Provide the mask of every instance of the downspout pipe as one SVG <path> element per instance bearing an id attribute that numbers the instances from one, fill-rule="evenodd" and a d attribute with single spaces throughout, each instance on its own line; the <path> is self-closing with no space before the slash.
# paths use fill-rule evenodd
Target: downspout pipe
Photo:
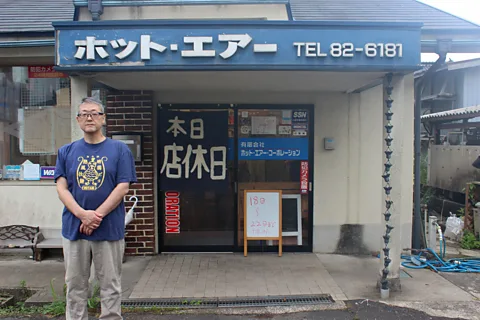
<path id="1" fill-rule="evenodd" d="M 88 0 L 88 9 L 90 12 L 92 17 L 92 21 L 96 21 L 100 20 L 100 17 L 103 13 L 103 5 L 102 0 Z"/>
<path id="2" fill-rule="evenodd" d="M 436 52 L 439 56 L 435 62 L 415 84 L 414 93 L 415 97 L 414 114 L 414 214 L 412 244 L 412 249 L 421 249 L 421 235 L 422 231 L 421 206 L 420 204 L 421 200 L 421 178 L 420 174 L 421 146 L 421 110 L 422 104 L 421 100 L 422 94 L 428 79 L 434 76 L 437 69 L 445 63 L 447 51 Z"/>

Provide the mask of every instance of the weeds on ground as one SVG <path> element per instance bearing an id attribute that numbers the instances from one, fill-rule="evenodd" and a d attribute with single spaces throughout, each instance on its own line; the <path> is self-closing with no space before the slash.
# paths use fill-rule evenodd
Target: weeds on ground
<path id="1" fill-rule="evenodd" d="M 16 306 L 11 306 L 4 308 L 0 308 L 0 317 L 9 316 L 17 316 L 21 315 L 25 316 L 43 314 L 43 307 L 25 307 L 24 302 L 20 302 L 15 305 Z"/>
<path id="2" fill-rule="evenodd" d="M 26 300 L 31 294 L 29 289 L 28 288 L 25 280 L 21 280 L 20 282 L 21 294 L 23 299 Z"/>
<path id="3" fill-rule="evenodd" d="M 89 298 L 87 304 L 88 304 L 88 308 L 93 309 L 98 309 L 100 306 L 101 301 L 100 296 L 100 287 L 98 283 L 96 283 L 94 287 L 93 293 L 91 298 Z"/>
<path id="4" fill-rule="evenodd" d="M 48 315 L 57 316 L 65 314 L 66 308 L 66 303 L 65 298 L 61 299 L 59 298 L 54 289 L 53 284 L 54 280 L 53 278 L 50 282 L 50 286 L 51 292 L 53 298 L 53 302 L 44 306 L 43 309 L 43 314 Z"/>
<path id="5" fill-rule="evenodd" d="M 463 236 L 462 240 L 461 241 L 461 247 L 464 249 L 472 250 L 473 249 L 480 249 L 480 242 L 472 232 L 468 231 L 466 231 Z"/>
<path id="6" fill-rule="evenodd" d="M 183 300 L 182 303 L 184 305 L 190 305 L 194 306 L 193 305 L 197 306 L 202 304 L 202 301 L 198 300 L 194 300 L 190 301 L 186 300 Z"/>
<path id="7" fill-rule="evenodd" d="M 0 308 L 0 316 L 25 316 L 36 315 L 41 314 L 54 317 L 64 315 L 66 311 L 66 285 L 64 285 L 63 290 L 63 296 L 61 297 L 56 293 L 53 285 L 54 279 L 50 280 L 50 289 L 53 300 L 52 302 L 43 306 L 39 306 L 25 307 L 25 302 L 18 302 L 15 306 L 11 306 L 6 308 Z M 97 309 L 100 305 L 100 288 L 98 284 L 96 284 L 92 295 L 88 300 L 87 304 L 90 309 Z M 20 286 L 26 290 L 27 290 L 26 282 L 22 281 Z"/>

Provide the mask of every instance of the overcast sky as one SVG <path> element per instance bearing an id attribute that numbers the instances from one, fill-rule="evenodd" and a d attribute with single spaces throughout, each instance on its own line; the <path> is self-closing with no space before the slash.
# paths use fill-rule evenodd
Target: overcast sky
<path id="1" fill-rule="evenodd" d="M 417 0 L 419 1 L 442 10 L 472 22 L 480 25 L 480 0 Z M 447 58 L 455 61 L 471 59 L 480 57 L 480 53 L 478 54 L 448 54 Z M 422 61 L 435 61 L 439 57 L 435 54 L 422 54 Z"/>

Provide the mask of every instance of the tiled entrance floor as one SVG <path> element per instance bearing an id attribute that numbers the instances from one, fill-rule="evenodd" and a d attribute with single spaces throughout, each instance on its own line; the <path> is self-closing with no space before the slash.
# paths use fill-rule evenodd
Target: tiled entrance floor
<path id="1" fill-rule="evenodd" d="M 334 300 L 346 300 L 345 295 L 333 279 L 315 254 L 301 253 L 302 254 L 284 253 L 281 258 L 276 254 L 262 254 L 250 253 L 246 258 L 241 254 L 164 254 L 153 257 L 134 288 L 129 298 L 134 299 L 159 298 L 200 297 L 232 297 L 319 294 L 330 294 Z"/>

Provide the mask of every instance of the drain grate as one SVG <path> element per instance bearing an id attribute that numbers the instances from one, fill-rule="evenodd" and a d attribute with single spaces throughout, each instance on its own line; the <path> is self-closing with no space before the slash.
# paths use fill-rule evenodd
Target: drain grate
<path id="1" fill-rule="evenodd" d="M 205 308 L 220 308 L 243 307 L 260 307 L 281 306 L 304 305 L 331 304 L 335 302 L 331 296 L 327 294 L 320 295 L 309 295 L 287 296 L 250 297 L 223 298 L 221 299 L 199 298 L 197 299 L 193 298 L 151 299 L 147 300 L 135 299 L 127 300 L 122 302 L 122 307 L 135 308 L 180 308 L 184 309 Z"/>
<path id="2" fill-rule="evenodd" d="M 237 298 L 227 299 L 219 299 L 219 307 L 257 307 L 280 306 L 302 305 L 306 305 L 325 304 L 334 303 L 333 298 L 329 295 L 302 295 L 300 296 L 280 296 L 258 297 Z"/>
<path id="3" fill-rule="evenodd" d="M 218 299 L 209 299 L 201 298 L 197 299 L 189 298 L 179 298 L 177 299 L 173 298 L 171 299 L 131 300 L 123 301 L 122 304 L 123 307 L 134 308 L 150 308 L 154 307 L 161 308 L 216 308 L 218 305 Z"/>

